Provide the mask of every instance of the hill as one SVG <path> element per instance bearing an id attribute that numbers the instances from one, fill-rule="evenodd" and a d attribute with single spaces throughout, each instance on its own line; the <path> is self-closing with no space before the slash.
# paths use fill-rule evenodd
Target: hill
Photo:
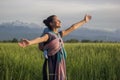
<path id="1" fill-rule="evenodd" d="M 39 26 L 39 25 L 32 23 L 30 24 L 19 21 L 16 21 L 12 22 L 4 23 L 0 24 L 0 40 L 10 40 L 14 38 L 21 39 L 23 38 L 32 39 L 36 37 L 40 36 L 44 28 Z M 81 27 L 83 28 L 79 28 L 78 30 L 74 31 L 70 34 L 62 39 L 66 40 L 71 39 L 86 40 L 96 40 L 111 41 L 120 41 L 120 29 L 119 29 L 115 31 L 110 31 L 100 30 L 96 30 L 85 28 Z"/>

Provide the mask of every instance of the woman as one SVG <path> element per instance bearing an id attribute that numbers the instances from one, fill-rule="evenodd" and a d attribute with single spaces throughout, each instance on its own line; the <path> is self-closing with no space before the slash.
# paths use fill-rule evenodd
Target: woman
<path id="1" fill-rule="evenodd" d="M 87 15 L 84 17 L 84 19 L 72 25 L 72 26 L 65 30 L 59 32 L 58 30 L 61 26 L 61 22 L 57 16 L 55 15 L 51 15 L 53 16 L 50 16 L 42 22 L 49 28 L 50 31 L 45 33 L 42 37 L 39 37 L 32 40 L 29 40 L 25 39 L 18 43 L 21 47 L 24 47 L 29 46 L 34 44 L 43 43 L 44 41 L 46 49 L 46 50 L 49 49 L 51 49 L 47 51 L 48 53 L 48 59 L 45 59 L 45 61 L 43 67 L 43 80 L 66 80 L 66 63 L 65 61 L 66 57 L 66 53 L 64 48 L 63 45 L 61 37 L 63 37 L 67 35 L 73 31 L 77 29 L 84 24 L 88 22 L 91 18 L 91 16 Z M 47 68 L 47 62 L 48 64 L 48 71 Z M 46 46 L 47 44 L 47 48 Z"/>

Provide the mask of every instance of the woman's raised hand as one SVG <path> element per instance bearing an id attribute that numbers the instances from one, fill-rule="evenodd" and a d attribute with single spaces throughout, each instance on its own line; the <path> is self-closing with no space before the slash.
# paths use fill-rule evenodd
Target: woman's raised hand
<path id="1" fill-rule="evenodd" d="M 26 39 L 21 39 L 23 40 L 18 43 L 19 46 L 24 48 L 25 47 L 29 45 L 30 45 L 30 41 Z"/>
<path id="2" fill-rule="evenodd" d="M 84 19 L 86 23 L 91 20 L 92 17 L 89 15 L 85 15 Z"/>

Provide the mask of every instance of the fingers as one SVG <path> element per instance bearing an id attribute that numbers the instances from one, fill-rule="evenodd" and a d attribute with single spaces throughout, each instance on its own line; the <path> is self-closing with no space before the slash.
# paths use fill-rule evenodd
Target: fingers
<path id="1" fill-rule="evenodd" d="M 92 19 L 92 16 L 88 15 L 88 18 L 91 19 Z"/>
<path id="2" fill-rule="evenodd" d="M 24 48 L 25 47 L 29 45 L 29 41 L 26 39 L 22 39 L 22 41 L 18 43 L 19 46 Z"/>
<path id="3" fill-rule="evenodd" d="M 85 19 L 84 17 L 85 22 L 89 22 L 87 21 L 91 20 L 92 16 L 88 15 L 85 15 Z"/>
<path id="4" fill-rule="evenodd" d="M 87 15 L 85 16 L 89 19 L 93 18 L 91 17 L 93 16 Z"/>
<path id="5" fill-rule="evenodd" d="M 18 44 L 19 46 L 24 48 L 24 47 L 28 46 L 23 42 L 19 42 Z"/>
<path id="6" fill-rule="evenodd" d="M 19 42 L 18 44 L 19 46 L 24 48 L 25 46 L 23 42 Z"/>

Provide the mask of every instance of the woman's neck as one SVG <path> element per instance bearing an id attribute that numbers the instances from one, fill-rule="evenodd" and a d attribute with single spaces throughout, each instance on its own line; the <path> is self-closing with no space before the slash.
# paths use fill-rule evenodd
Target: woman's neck
<path id="1" fill-rule="evenodd" d="M 58 33 L 58 28 L 53 28 L 53 32 L 55 33 Z"/>

